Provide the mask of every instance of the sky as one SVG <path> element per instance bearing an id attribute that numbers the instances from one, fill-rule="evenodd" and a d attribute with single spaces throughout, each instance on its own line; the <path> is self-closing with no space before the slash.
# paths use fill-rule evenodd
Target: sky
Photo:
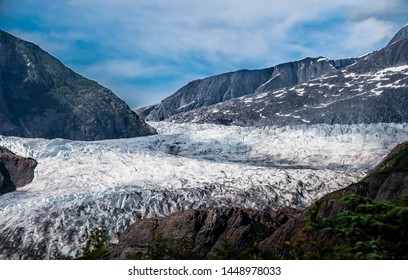
<path id="1" fill-rule="evenodd" d="M 264 0 L 199 0 L 12 0 L 0 0 L 0 29 L 38 45 L 76 72 L 109 88 L 133 109 L 157 103 L 192 80 L 241 69 L 260 69 L 308 57 L 324 56 L 331 59 L 359 56 L 384 47 L 397 31 L 408 23 L 408 0 L 402 0 Z"/>

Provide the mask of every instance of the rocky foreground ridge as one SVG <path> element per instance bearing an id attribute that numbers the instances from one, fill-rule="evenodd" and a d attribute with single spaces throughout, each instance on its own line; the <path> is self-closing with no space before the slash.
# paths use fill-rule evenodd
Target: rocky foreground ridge
<path id="1" fill-rule="evenodd" d="M 14 191 L 18 188 L 22 187 L 32 181 L 34 177 L 34 170 L 37 165 L 37 163 L 34 159 L 21 157 L 15 154 L 9 150 L 5 148 L 0 146 L 0 195 L 5 193 Z"/>
<path id="2" fill-rule="evenodd" d="M 393 202 L 408 195 L 408 141 L 396 147 L 374 170 L 371 171 L 364 179 L 341 190 L 328 194 L 303 211 L 287 207 L 276 211 L 269 212 L 227 207 L 221 208 L 210 208 L 178 212 L 167 217 L 151 218 L 138 221 L 130 226 L 119 239 L 119 244 L 111 250 L 110 257 L 115 259 L 156 258 L 236 258 L 240 256 L 238 252 L 256 249 L 259 255 L 275 258 L 293 257 L 293 248 L 287 243 L 296 240 L 298 254 L 295 257 L 315 257 L 320 258 L 325 257 L 317 254 L 320 248 L 330 243 L 330 239 L 318 239 L 319 231 L 309 231 L 309 220 L 312 212 L 320 218 L 333 219 L 336 215 L 349 209 L 339 201 L 353 193 L 368 199 Z"/>
<path id="3" fill-rule="evenodd" d="M 96 83 L 83 77 L 64 66 L 61 62 L 33 44 L 22 40 L 0 30 L 0 134 L 7 136 L 50 138 L 62 138 L 76 140 L 92 140 L 135 137 L 156 134 L 155 130 L 147 124 L 111 91 Z"/>

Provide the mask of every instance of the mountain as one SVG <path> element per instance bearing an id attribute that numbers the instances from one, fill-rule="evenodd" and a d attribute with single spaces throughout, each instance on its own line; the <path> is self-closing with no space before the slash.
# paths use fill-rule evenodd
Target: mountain
<path id="1" fill-rule="evenodd" d="M 94 140 L 112 138 L 125 138 L 155 134 L 155 130 L 149 126 L 121 100 L 109 90 L 96 83 L 81 76 L 66 67 L 59 61 L 35 45 L 17 38 L 3 31 L 0 31 L 0 134 L 27 137 L 58 138 L 81 140 Z"/>
<path id="2" fill-rule="evenodd" d="M 402 39 L 392 44 L 387 46 L 364 57 L 354 64 L 325 76 L 307 82 L 299 85 L 258 94 L 248 95 L 211 106 L 175 115 L 167 119 L 168 121 L 179 122 L 212 123 L 228 125 L 251 126 L 291 125 L 324 123 L 329 124 L 373 123 L 386 122 L 402 123 L 408 121 L 408 97 L 407 93 L 408 85 L 408 39 Z"/>
<path id="3" fill-rule="evenodd" d="M 0 259 L 48 259 L 58 256 L 78 257 L 89 242 L 89 237 L 106 228 L 106 240 L 111 244 L 117 244 L 114 254 L 117 258 L 136 257 L 149 240 L 153 240 L 159 249 L 179 245 L 180 252 L 192 247 L 192 241 L 198 241 L 197 246 L 205 257 L 236 242 L 238 249 L 258 241 L 264 241 L 248 253 L 269 252 L 271 244 L 276 244 L 276 253 L 283 252 L 277 247 L 287 242 L 286 237 L 302 228 L 307 220 L 300 220 L 318 201 L 329 214 L 337 211 L 320 199 L 329 193 L 342 194 L 342 189 L 346 186 L 368 199 L 377 198 L 397 199 L 405 193 L 406 179 L 405 148 L 396 152 L 368 178 L 363 179 L 395 145 L 408 140 L 408 124 L 404 122 L 407 68 L 404 39 L 388 46 L 384 49 L 361 58 L 355 63 L 344 68 L 351 60 L 328 62 L 339 69 L 302 84 L 233 99 L 207 107 L 207 111 L 217 115 L 216 108 L 239 102 L 243 102 L 238 120 L 245 124 L 261 119 L 268 106 L 275 119 L 289 119 L 288 126 L 268 125 L 274 122 L 265 122 L 263 126 L 229 126 L 212 124 L 152 122 L 159 134 L 148 137 L 94 141 L 77 141 L 65 139 L 47 139 L 0 136 L 0 145 L 22 156 L 33 158 L 38 162 L 33 181 L 23 189 L 3 194 L 0 199 Z M 314 117 L 324 118 L 324 114 L 340 114 L 345 123 L 307 123 Z M 303 104 L 327 111 L 319 114 L 298 115 Z M 393 123 L 354 123 L 358 109 L 362 120 L 397 120 Z M 222 113 L 232 120 L 237 110 L 231 106 Z M 275 234 L 286 238 L 271 242 L 265 242 Z M 319 58 L 313 61 L 326 64 L 327 59 Z M 147 228 L 132 229 L 135 223 Z M 401 219 L 406 217 L 403 210 L 399 215 Z M 255 105 L 262 110 L 253 112 Z M 374 108 L 383 108 L 382 113 Z"/>
<path id="4" fill-rule="evenodd" d="M 258 70 L 243 70 L 227 73 L 193 81 L 180 89 L 175 93 L 156 105 L 151 106 L 139 109 L 137 113 L 149 120 L 154 120 L 158 121 L 166 119 L 176 114 L 211 105 L 249 94 L 269 91 L 300 84 L 329 73 L 333 72 L 337 69 L 342 68 L 353 63 L 357 60 L 352 58 L 348 59 L 330 61 L 322 56 L 317 58 L 306 58 L 302 60 L 282 64 L 269 68 Z"/>

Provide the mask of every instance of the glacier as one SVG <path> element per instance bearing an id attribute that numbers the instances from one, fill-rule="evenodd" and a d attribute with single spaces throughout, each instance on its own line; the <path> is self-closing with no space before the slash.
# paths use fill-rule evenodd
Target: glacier
<path id="1" fill-rule="evenodd" d="M 107 228 L 110 243 L 117 243 L 118 236 L 132 223 L 139 219 L 157 216 L 163 216 L 186 209 L 207 207 L 232 206 L 259 209 L 268 211 L 287 206 L 302 208 L 324 195 L 359 180 L 385 156 L 395 145 L 408 140 L 408 124 L 381 123 L 377 124 L 272 126 L 260 128 L 216 125 L 212 124 L 178 124 L 167 122 L 149 122 L 158 131 L 158 135 L 136 138 L 85 142 L 60 139 L 36 139 L 0 136 L 0 145 L 5 147 L 22 156 L 31 157 L 38 161 L 33 182 L 15 192 L 0 196 L 0 259 L 49 259 L 57 252 L 69 256 L 77 256 L 93 228 Z"/>

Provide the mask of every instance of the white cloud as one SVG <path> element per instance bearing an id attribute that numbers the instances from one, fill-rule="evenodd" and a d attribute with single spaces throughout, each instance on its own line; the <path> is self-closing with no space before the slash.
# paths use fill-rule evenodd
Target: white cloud
<path id="1" fill-rule="evenodd" d="M 257 0 L 251 1 L 213 0 L 201 1 L 181 0 L 173 1 L 147 0 L 132 1 L 128 0 L 106 1 L 88 0 L 90 1 L 70 0 L 68 7 L 76 12 L 81 24 L 94 31 L 90 35 L 105 37 L 104 43 L 121 52 L 133 53 L 142 50 L 148 54 L 156 57 L 180 60 L 188 57 L 190 53 L 198 53 L 203 57 L 211 62 L 222 62 L 228 60 L 230 64 L 239 64 L 246 61 L 258 61 L 262 58 L 269 60 L 274 56 L 284 56 L 285 47 L 297 26 L 311 22 L 323 22 L 331 17 L 341 15 L 346 18 L 370 7 L 375 11 L 385 8 L 384 0 L 374 6 L 370 0 L 357 1 L 353 0 L 341 0 L 325 1 L 311 0 L 297 1 L 293 0 L 279 1 L 269 1 Z M 399 1 L 391 0 L 395 5 L 391 5 L 392 10 Z M 377 38 L 371 42 L 378 42 Z M 348 34 L 342 34 L 347 38 Z M 115 39 L 110 41 L 108 37 Z"/>
<path id="2" fill-rule="evenodd" d="M 361 8 L 350 11 L 349 16 L 350 20 L 358 21 L 369 18 L 373 17 L 382 18 L 389 18 L 394 17 L 399 14 L 403 14 L 405 18 L 408 11 L 408 2 L 405 0 L 375 0 L 377 1 L 372 1 L 368 3 Z"/>
<path id="3" fill-rule="evenodd" d="M 84 67 L 82 70 L 92 76 L 116 79 L 126 79 L 147 78 L 165 74 L 165 72 L 170 71 L 169 67 L 165 65 L 148 65 L 141 61 L 124 60 L 120 59 L 116 59 L 94 64 L 88 67 Z"/>
<path id="4" fill-rule="evenodd" d="M 344 42 L 344 44 L 348 49 L 352 49 L 354 51 L 362 51 L 386 39 L 390 39 L 392 32 L 394 28 L 391 23 L 375 19 L 376 18 L 368 18 L 358 22 L 353 22 L 349 24 L 348 34 Z"/>

